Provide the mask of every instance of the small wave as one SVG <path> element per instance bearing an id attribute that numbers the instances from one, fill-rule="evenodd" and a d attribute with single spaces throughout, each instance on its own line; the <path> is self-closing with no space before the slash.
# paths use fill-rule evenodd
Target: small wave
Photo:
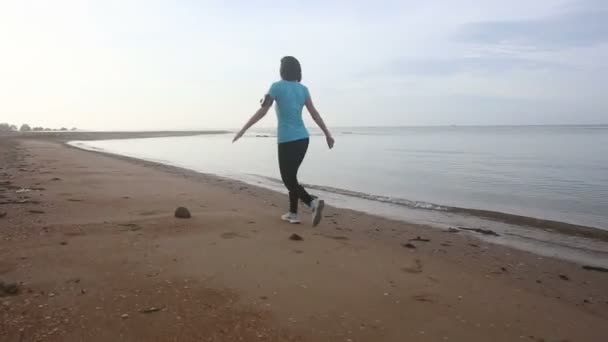
<path id="1" fill-rule="evenodd" d="M 449 208 L 439 205 L 421 201 L 415 201 L 399 198 L 387 196 L 369 194 L 365 193 L 330 187 L 313 185 L 306 185 L 307 187 L 321 191 L 325 191 L 347 196 L 370 200 L 385 203 L 404 206 L 411 208 L 418 209 L 436 210 L 443 211 L 447 211 Z"/>
<path id="2" fill-rule="evenodd" d="M 447 211 L 451 208 L 427 202 L 410 200 L 388 196 L 376 195 L 333 187 L 310 184 L 302 184 L 306 187 L 312 189 L 336 194 L 379 202 L 403 206 L 415 209 L 421 209 L 443 211 Z M 257 176 L 271 181 L 277 183 L 281 183 L 280 180 L 270 177 Z"/>

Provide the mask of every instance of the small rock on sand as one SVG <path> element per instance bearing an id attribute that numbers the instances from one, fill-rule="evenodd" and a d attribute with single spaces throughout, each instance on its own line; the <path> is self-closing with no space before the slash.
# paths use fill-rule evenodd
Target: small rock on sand
<path id="1" fill-rule="evenodd" d="M 559 278 L 566 281 L 570 280 L 570 278 L 566 275 L 561 274 L 560 273 Z"/>
<path id="2" fill-rule="evenodd" d="M 403 243 L 402 246 L 406 248 L 412 249 L 416 249 L 416 246 L 410 243 Z"/>
<path id="3" fill-rule="evenodd" d="M 299 235 L 294 233 L 294 234 L 291 235 L 289 239 L 295 241 L 301 241 L 304 239 Z"/>
<path id="4" fill-rule="evenodd" d="M 178 207 L 175 211 L 175 217 L 178 218 L 184 218 L 184 219 L 192 217 L 188 209 L 184 207 Z"/>
<path id="5" fill-rule="evenodd" d="M 420 236 L 416 236 L 418 237 L 408 240 L 411 241 L 428 242 L 432 241 L 431 240 L 426 238 L 421 238 Z"/>
<path id="6" fill-rule="evenodd" d="M 5 212 L 0 212 L 0 218 L 2 218 L 6 216 L 8 214 Z"/>
<path id="7" fill-rule="evenodd" d="M 5 296 L 11 295 L 15 295 L 19 293 L 19 287 L 17 283 L 6 283 L 2 281 L 0 281 L 0 297 Z"/>
<path id="8" fill-rule="evenodd" d="M 604 272 L 608 272 L 608 268 L 606 268 L 595 266 L 583 265 L 585 266 L 582 266 L 583 269 L 591 271 Z M 1 215 L 0 213 L 0 217 L 2 217 Z"/>

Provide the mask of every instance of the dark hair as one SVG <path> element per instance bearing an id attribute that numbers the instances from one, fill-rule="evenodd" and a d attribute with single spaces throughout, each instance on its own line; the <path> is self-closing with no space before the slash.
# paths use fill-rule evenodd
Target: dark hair
<path id="1" fill-rule="evenodd" d="M 301 82 L 302 76 L 301 66 L 299 62 L 295 57 L 291 56 L 286 56 L 281 59 L 280 75 L 283 80 L 290 81 L 294 81 Z"/>

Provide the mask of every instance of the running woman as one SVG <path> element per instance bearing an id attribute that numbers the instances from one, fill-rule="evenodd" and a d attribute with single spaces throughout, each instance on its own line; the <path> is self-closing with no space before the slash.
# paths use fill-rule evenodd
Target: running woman
<path id="1" fill-rule="evenodd" d="M 297 176 L 298 170 L 306 154 L 309 144 L 309 135 L 302 118 L 302 110 L 305 105 L 313 119 L 325 135 L 328 147 L 333 148 L 334 140 L 331 134 L 313 103 L 307 87 L 301 84 L 302 74 L 300 62 L 294 57 L 288 56 L 281 59 L 280 74 L 281 80 L 272 84 L 268 92 L 261 101 L 261 108 L 256 112 L 236 135 L 233 140 L 234 143 L 241 138 L 247 130 L 265 116 L 275 101 L 278 124 L 277 136 L 278 140 L 278 152 L 279 166 L 282 179 L 289 192 L 289 211 L 280 218 L 285 221 L 294 224 L 300 224 L 298 213 L 298 201 L 300 200 L 311 209 L 313 214 L 312 221 L 313 227 L 318 225 L 321 219 L 324 206 L 324 201 L 310 195 L 298 181 Z"/>

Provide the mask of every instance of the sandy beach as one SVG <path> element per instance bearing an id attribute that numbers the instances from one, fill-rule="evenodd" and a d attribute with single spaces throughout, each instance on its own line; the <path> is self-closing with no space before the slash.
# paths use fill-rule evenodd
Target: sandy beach
<path id="1" fill-rule="evenodd" d="M 283 195 L 234 181 L 157 164 L 80 150 L 63 145 L 62 138 L 21 137 L 0 137 L 0 282 L 0 341 L 500 341 L 568 342 L 606 341 L 608 334 L 608 273 L 585 269 L 581 265 L 481 242 L 472 234 L 456 230 L 439 230 L 329 207 L 320 226 L 289 225 L 279 221 L 287 200 Z M 174 218 L 174 210 L 179 206 L 187 207 L 193 215 L 188 219 Z M 7 287 L 16 282 L 18 293 Z M 290 239 L 295 234 L 302 239 Z"/>

